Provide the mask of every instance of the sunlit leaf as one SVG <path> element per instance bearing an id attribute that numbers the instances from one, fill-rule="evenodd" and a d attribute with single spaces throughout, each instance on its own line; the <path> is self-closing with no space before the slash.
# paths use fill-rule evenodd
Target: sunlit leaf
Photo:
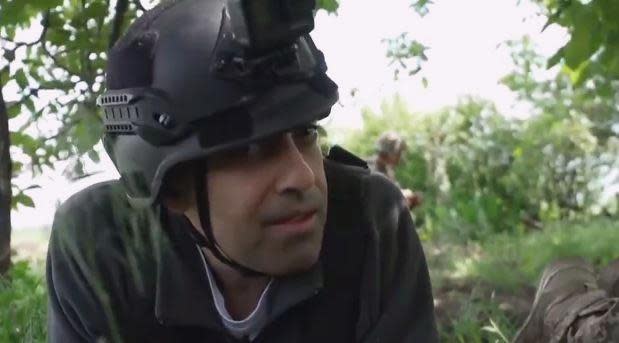
<path id="1" fill-rule="evenodd" d="M 91 150 L 100 140 L 102 133 L 102 125 L 95 112 L 94 112 L 85 106 L 81 105 L 78 108 L 77 116 L 80 116 L 80 121 L 74 126 L 73 133 L 75 141 L 75 145 L 79 154 L 84 154 Z"/>
<path id="2" fill-rule="evenodd" d="M 23 69 L 20 69 L 16 71 L 16 72 L 13 76 L 14 80 L 16 81 L 20 88 L 24 89 L 25 88 L 28 86 L 28 80 L 25 73 Z"/>
<path id="3" fill-rule="evenodd" d="M 21 105 L 19 104 L 15 104 L 10 106 L 9 106 L 7 110 L 9 119 L 11 119 L 17 117 L 21 112 Z"/>
<path id="4" fill-rule="evenodd" d="M 9 69 L 7 68 L 2 68 L 4 69 L 0 70 L 0 87 L 3 87 L 9 80 Z"/>
<path id="5" fill-rule="evenodd" d="M 21 132 L 10 132 L 10 138 L 12 145 L 21 147 L 25 153 L 30 154 L 28 155 L 33 155 L 39 146 L 40 141 L 33 137 L 25 133 Z"/>
<path id="6" fill-rule="evenodd" d="M 547 69 L 549 69 L 558 64 L 564 56 L 564 52 L 563 48 L 561 48 L 552 56 L 549 59 L 547 63 Z"/>
<path id="7" fill-rule="evenodd" d="M 331 13 L 335 13 L 337 10 L 339 6 L 338 0 L 316 0 L 317 8 L 326 10 L 327 12 Z"/>
<path id="8" fill-rule="evenodd" d="M 32 113 L 36 112 L 36 110 L 34 102 L 32 98 L 33 97 L 29 97 L 24 100 L 24 106 Z"/>
<path id="9" fill-rule="evenodd" d="M 16 209 L 17 205 L 22 205 L 28 207 L 34 208 L 35 206 L 33 199 L 22 192 L 19 193 L 13 197 L 12 202 L 12 207 Z"/>

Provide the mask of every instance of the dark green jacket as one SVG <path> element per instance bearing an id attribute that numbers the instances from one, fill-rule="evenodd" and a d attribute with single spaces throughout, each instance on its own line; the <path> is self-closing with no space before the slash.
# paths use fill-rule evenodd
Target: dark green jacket
<path id="1" fill-rule="evenodd" d="M 202 261 L 193 241 L 180 226 L 188 225 L 184 218 L 165 215 L 161 210 L 133 210 L 126 201 L 120 182 L 109 182 L 93 186 L 76 194 L 59 208 L 55 217 L 48 253 L 47 278 L 49 292 L 48 335 L 51 342 L 94 342 L 102 336 L 108 341 L 145 342 L 236 342 L 225 330 L 216 311 Z M 320 261 L 310 272 L 278 280 L 287 289 L 280 298 L 274 290 L 272 309 L 281 309 L 254 342 L 274 343 L 315 342 L 437 342 L 431 287 L 424 253 L 399 189 L 382 176 L 370 173 L 365 169 L 325 159 L 329 196 L 328 214 Z M 292 304 L 285 304 L 291 292 L 302 295 Z"/>

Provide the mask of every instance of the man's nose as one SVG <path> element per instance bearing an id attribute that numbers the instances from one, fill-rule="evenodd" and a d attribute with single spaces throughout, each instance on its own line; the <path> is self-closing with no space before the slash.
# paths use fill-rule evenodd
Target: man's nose
<path id="1" fill-rule="evenodd" d="M 286 134 L 283 139 L 283 145 L 281 152 L 281 169 L 277 180 L 276 189 L 278 193 L 301 191 L 309 190 L 314 184 L 315 178 L 314 172 L 306 160 L 302 147 L 297 146 L 291 134 Z"/>

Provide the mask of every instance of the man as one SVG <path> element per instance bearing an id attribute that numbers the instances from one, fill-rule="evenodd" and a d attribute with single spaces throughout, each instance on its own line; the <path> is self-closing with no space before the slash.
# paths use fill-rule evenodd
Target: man
<path id="1" fill-rule="evenodd" d="M 407 147 L 406 143 L 401 136 L 394 132 L 389 131 L 382 134 L 377 141 L 376 146 L 376 155 L 372 157 L 367 161 L 370 168 L 374 171 L 384 175 L 393 182 L 400 187 L 395 175 L 395 168 L 400 164 L 403 152 L 405 151 Z M 404 197 L 406 199 L 409 209 L 412 209 L 421 205 L 423 199 L 421 194 L 408 189 L 401 189 Z"/>
<path id="2" fill-rule="evenodd" d="M 525 322 L 516 335 L 513 343 L 536 343 L 540 342 L 561 343 L 614 343 L 619 342 L 619 259 L 613 261 L 602 270 L 597 278 L 592 265 L 581 257 L 572 257 L 558 260 L 551 263 L 546 267 L 542 275 L 531 311 Z"/>
<path id="3" fill-rule="evenodd" d="M 391 183 L 367 170 L 363 161 L 337 147 L 324 159 L 317 143 L 316 121 L 327 116 L 337 99 L 337 86 L 327 77 L 324 59 L 308 35 L 313 26 L 313 1 L 255 1 L 185 0 L 161 4 L 136 21 L 110 52 L 106 80 L 108 91 L 98 99 L 104 113 L 104 146 L 121 174 L 121 180 L 95 185 L 75 195 L 59 208 L 55 217 L 48 253 L 47 276 L 49 295 L 49 337 L 51 342 L 125 341 L 138 342 L 437 342 L 430 282 L 423 251 L 399 190 Z"/>

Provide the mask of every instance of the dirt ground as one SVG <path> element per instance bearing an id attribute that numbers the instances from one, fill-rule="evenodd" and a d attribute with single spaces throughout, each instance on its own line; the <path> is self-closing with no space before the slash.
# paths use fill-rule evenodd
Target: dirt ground
<path id="1" fill-rule="evenodd" d="M 454 256 L 463 256 L 474 258 L 479 252 L 474 248 L 455 245 L 436 243 L 426 243 L 424 246 L 433 285 L 433 293 L 435 301 L 435 311 L 439 327 L 448 329 L 464 315 L 471 315 L 466 308 L 476 304 L 492 304 L 508 318 L 513 328 L 520 326 L 526 318 L 533 302 L 535 291 L 534 287 L 524 287 L 514 292 L 508 292 L 499 290 L 494 286 L 463 275 L 454 264 Z M 479 320 L 480 327 L 488 322 L 488 318 L 474 318 Z"/>

